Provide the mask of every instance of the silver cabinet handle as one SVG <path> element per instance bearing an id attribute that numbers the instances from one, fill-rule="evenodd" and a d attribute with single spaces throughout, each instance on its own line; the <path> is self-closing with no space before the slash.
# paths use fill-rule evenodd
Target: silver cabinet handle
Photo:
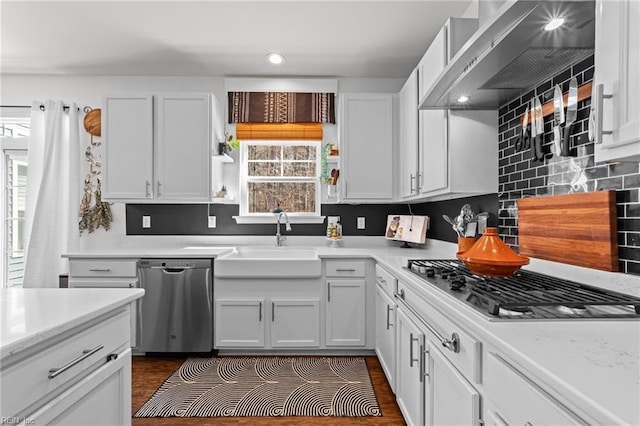
<path id="1" fill-rule="evenodd" d="M 86 359 L 100 350 L 105 346 L 99 345 L 92 349 L 88 350 L 83 350 L 82 352 L 83 354 L 61 367 L 59 368 L 53 368 L 49 370 L 48 378 L 52 379 L 56 377 Z"/>
<path id="2" fill-rule="evenodd" d="M 105 268 L 90 268 L 89 271 L 94 272 L 107 272 L 111 271 L 111 268 L 107 268 L 109 267 Z"/>
<path id="3" fill-rule="evenodd" d="M 145 191 L 145 195 L 146 197 L 150 197 L 150 183 L 147 179 L 145 182 L 146 184 Z"/>
<path id="4" fill-rule="evenodd" d="M 424 351 L 424 347 L 422 343 L 419 347 L 419 382 L 423 382 L 425 372 Z"/>
<path id="5" fill-rule="evenodd" d="M 391 312 L 393 308 L 392 308 L 388 305 L 387 304 L 386 321 L 386 329 L 389 330 L 392 325 L 391 323 L 390 325 L 390 312 Z"/>
<path id="6" fill-rule="evenodd" d="M 259 322 L 263 321 L 262 320 L 262 302 L 259 302 Z"/>
<path id="7" fill-rule="evenodd" d="M 417 185 L 416 192 L 419 192 L 423 186 L 424 184 L 423 174 L 421 173 L 417 173 Z"/>
<path id="8" fill-rule="evenodd" d="M 413 194 L 415 190 L 414 187 L 414 181 L 416 180 L 417 176 L 415 176 L 412 174 L 410 174 L 410 193 Z"/>
<path id="9" fill-rule="evenodd" d="M 352 268 L 337 268 L 336 271 L 339 272 L 355 272 L 356 270 Z"/>
<path id="10" fill-rule="evenodd" d="M 429 354 L 429 350 L 424 347 L 421 346 L 422 360 L 421 358 L 422 364 L 421 363 L 422 368 L 421 377 L 429 377 L 429 373 L 426 370 L 427 357 Z"/>
<path id="11" fill-rule="evenodd" d="M 272 322 L 276 321 L 275 320 L 275 304 L 276 303 L 272 302 Z"/>
<path id="12" fill-rule="evenodd" d="M 330 282 L 327 282 L 327 301 L 330 302 Z"/>
<path id="13" fill-rule="evenodd" d="M 377 281 L 382 284 L 386 284 L 386 280 L 382 277 L 380 276 L 376 276 Z"/>
<path id="14" fill-rule="evenodd" d="M 600 144 L 603 142 L 602 137 L 605 134 L 609 135 L 612 134 L 612 130 L 603 130 L 603 99 L 608 99 L 612 98 L 612 94 L 604 94 L 604 85 L 599 83 L 596 87 L 596 97 L 595 101 L 596 107 L 595 140 L 595 144 Z"/>
<path id="15" fill-rule="evenodd" d="M 414 338 L 413 335 L 413 333 L 410 333 L 410 367 L 413 367 L 413 363 L 415 362 L 419 362 L 421 360 L 417 359 L 414 359 L 413 356 L 413 343 L 414 341 L 418 342 L 419 340 L 418 338 Z"/>
<path id="16" fill-rule="evenodd" d="M 160 181 L 157 181 L 157 196 L 160 196 L 161 194 L 161 190 L 160 192 L 161 185 L 162 185 Z"/>

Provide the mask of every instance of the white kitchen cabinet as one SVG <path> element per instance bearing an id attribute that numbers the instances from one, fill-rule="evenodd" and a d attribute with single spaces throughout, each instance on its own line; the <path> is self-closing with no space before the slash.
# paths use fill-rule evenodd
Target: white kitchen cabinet
<path id="1" fill-rule="evenodd" d="M 419 114 L 419 144 L 420 148 L 419 161 L 419 187 L 420 197 L 434 200 L 463 197 L 498 192 L 498 158 L 497 111 L 421 110 Z"/>
<path id="2" fill-rule="evenodd" d="M 592 99 L 592 103 L 602 115 L 601 129 L 611 134 L 604 134 L 595 129 L 595 161 L 600 162 L 629 161 L 640 162 L 640 77 L 640 28 L 637 24 L 640 20 L 640 3 L 636 0 L 624 0 L 616 1 L 596 0 L 595 67 L 594 84 L 603 90 L 596 92 L 596 99 Z M 603 95 L 612 95 L 604 100 Z"/>
<path id="3" fill-rule="evenodd" d="M 393 106 L 395 94 L 347 93 L 340 96 L 339 135 L 341 154 L 341 163 L 339 183 L 343 201 L 372 201 L 391 200 L 393 196 L 393 164 L 394 140 L 393 125 L 394 119 Z"/>
<path id="4" fill-rule="evenodd" d="M 508 424 L 529 425 L 584 425 L 590 423 L 580 418 L 543 390 L 523 372 L 505 360 L 498 354 L 490 352 L 487 358 L 485 388 L 486 398 L 491 401 L 487 403 L 493 416 Z M 517 398 L 512 397 L 517 394 Z"/>
<path id="5" fill-rule="evenodd" d="M 320 328 L 319 324 L 320 314 L 320 299 L 279 299 L 271 299 L 271 346 L 275 348 L 282 347 L 290 348 L 295 347 L 320 347 Z"/>
<path id="6" fill-rule="evenodd" d="M 396 362 L 396 310 L 397 306 L 394 300 L 385 293 L 381 286 L 376 286 L 376 354 L 390 386 L 392 390 L 395 390 Z"/>
<path id="7" fill-rule="evenodd" d="M 265 346 L 265 298 L 229 299 L 220 298 L 222 299 L 216 299 L 215 306 L 215 340 L 217 348 L 234 347 L 246 347 L 261 348 Z"/>
<path id="8" fill-rule="evenodd" d="M 425 336 L 417 324 L 415 319 L 410 318 L 410 313 L 404 311 L 403 306 L 398 306 L 396 318 L 397 324 L 396 331 L 397 335 L 396 378 L 396 385 L 395 389 L 397 402 L 403 416 L 408 425 L 424 425 L 424 397 L 423 368 L 424 362 L 423 355 Z"/>
<path id="9" fill-rule="evenodd" d="M 328 279 L 327 284 L 327 299 L 325 316 L 326 320 L 326 336 L 325 345 L 330 346 L 364 346 L 366 341 L 365 316 L 365 279 Z"/>
<path id="10" fill-rule="evenodd" d="M 398 178 L 399 194 L 401 198 L 411 197 L 417 194 L 418 188 L 418 108 L 418 70 L 414 69 L 398 94 L 398 117 L 399 127 L 398 131 L 399 137 L 398 143 L 399 159 Z"/>
<path id="11" fill-rule="evenodd" d="M 117 201 L 167 202 L 176 201 L 208 201 L 211 197 L 211 168 L 213 104 L 211 94 L 185 93 L 172 94 L 120 95 L 107 96 L 104 100 L 103 123 L 104 168 L 103 173 L 103 199 Z"/>
<path id="12" fill-rule="evenodd" d="M 450 18 L 447 21 L 436 35 L 418 65 L 419 89 L 419 100 L 421 103 L 446 67 L 449 62 L 469 38 L 475 33 L 478 28 L 478 20 L 470 18 Z"/>
<path id="13" fill-rule="evenodd" d="M 69 258 L 69 275 L 68 284 L 69 288 L 135 288 L 139 287 L 139 282 L 137 274 L 137 259 L 129 258 Z M 137 348 L 137 317 L 139 310 L 140 299 L 131 303 L 130 328 L 130 341 L 133 348 Z"/>
<path id="14" fill-rule="evenodd" d="M 427 353 L 424 355 L 428 357 L 425 379 L 425 424 L 434 426 L 445 425 L 479 425 L 481 416 L 480 411 L 480 394 L 453 365 L 443 354 L 440 348 L 442 343 L 427 339 Z"/>
<path id="15" fill-rule="evenodd" d="M 105 364 L 99 369 L 79 382 L 36 412 L 28 416 L 31 425 L 58 425 L 83 426 L 88 424 L 100 426 L 125 425 L 131 424 L 131 402 L 130 398 L 131 380 L 131 349 L 127 349 L 119 354 L 114 360 Z"/>

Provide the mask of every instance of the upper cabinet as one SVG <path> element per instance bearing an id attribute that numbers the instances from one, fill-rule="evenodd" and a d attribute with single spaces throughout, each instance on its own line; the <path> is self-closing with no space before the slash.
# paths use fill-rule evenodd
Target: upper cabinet
<path id="1" fill-rule="evenodd" d="M 416 67 L 405 83 L 398 95 L 398 133 L 399 137 L 398 144 L 399 156 L 398 185 L 400 199 L 416 195 L 418 190 L 418 149 L 418 72 Z"/>
<path id="2" fill-rule="evenodd" d="M 344 200 L 355 201 L 374 201 L 391 200 L 393 195 L 393 104 L 395 95 L 382 93 L 347 93 L 340 96 L 339 135 L 341 151 L 341 166 L 339 183 Z"/>
<path id="3" fill-rule="evenodd" d="M 449 18 L 445 24 L 440 30 L 434 39 L 418 65 L 419 85 L 419 100 L 423 99 L 437 80 L 451 59 L 478 28 L 478 20 L 465 18 Z"/>
<path id="4" fill-rule="evenodd" d="M 640 161 L 640 77 L 640 28 L 637 24 L 640 20 L 640 3 L 636 0 L 624 0 L 616 1 L 596 0 L 596 33 L 594 82 L 596 89 L 596 97 L 591 101 L 595 119 L 590 125 L 596 128 L 592 129 L 595 140 L 595 161 L 600 162 L 625 161 Z"/>
<path id="5" fill-rule="evenodd" d="M 199 93 L 120 95 L 108 96 L 104 99 L 103 120 L 104 167 L 103 172 L 103 196 L 104 200 L 145 202 L 208 201 L 211 197 L 211 156 L 213 117 L 212 95 Z"/>

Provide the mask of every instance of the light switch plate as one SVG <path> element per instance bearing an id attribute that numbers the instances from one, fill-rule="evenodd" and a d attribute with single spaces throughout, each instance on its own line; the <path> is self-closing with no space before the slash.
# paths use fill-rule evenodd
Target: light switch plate
<path id="1" fill-rule="evenodd" d="M 357 217 L 357 229 L 365 229 L 365 217 Z"/>
<path id="2" fill-rule="evenodd" d="M 142 216 L 142 228 L 151 228 L 151 216 Z"/>
<path id="3" fill-rule="evenodd" d="M 208 228 L 216 228 L 216 216 L 208 216 Z"/>

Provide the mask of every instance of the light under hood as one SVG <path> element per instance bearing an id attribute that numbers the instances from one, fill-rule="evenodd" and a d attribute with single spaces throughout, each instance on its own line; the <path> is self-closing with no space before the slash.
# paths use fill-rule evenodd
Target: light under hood
<path id="1" fill-rule="evenodd" d="M 444 108 L 461 109 L 496 109 L 512 99 L 531 90 L 544 81 L 593 53 L 595 32 L 595 1 L 522 1 L 509 0 L 485 23 L 477 31 L 451 60 L 440 76 L 420 103 L 422 109 Z M 560 16 L 565 19 L 564 25 L 552 31 L 543 31 L 544 26 L 551 18 Z M 469 101 L 462 105 L 457 102 L 461 95 L 469 96 Z"/>

